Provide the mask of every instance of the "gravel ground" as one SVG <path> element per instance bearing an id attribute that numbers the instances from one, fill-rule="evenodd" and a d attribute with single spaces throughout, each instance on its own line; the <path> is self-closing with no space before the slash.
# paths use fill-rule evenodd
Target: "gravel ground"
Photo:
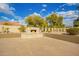
<path id="1" fill-rule="evenodd" d="M 77 35 L 73 35 L 61 34 L 56 34 L 48 33 L 43 34 L 47 37 L 52 38 L 54 38 L 60 40 L 66 41 L 74 43 L 79 44 L 79 36 Z"/>

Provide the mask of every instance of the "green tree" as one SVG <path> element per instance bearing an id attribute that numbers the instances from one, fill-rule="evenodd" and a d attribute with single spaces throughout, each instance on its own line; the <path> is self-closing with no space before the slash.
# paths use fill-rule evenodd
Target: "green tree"
<path id="1" fill-rule="evenodd" d="M 75 27 L 79 27 L 79 16 L 75 21 L 74 19 L 73 26 Z"/>
<path id="2" fill-rule="evenodd" d="M 47 17 L 46 18 L 49 24 L 49 26 L 55 26 L 57 22 L 58 18 L 58 16 L 55 12 L 54 14 L 52 14 Z"/>
<path id="3" fill-rule="evenodd" d="M 64 17 L 63 16 L 59 16 L 58 20 L 57 24 L 58 22 L 58 27 L 64 27 L 63 21 Z"/>
<path id="4" fill-rule="evenodd" d="M 27 23 L 27 26 L 35 26 L 35 25 L 34 21 L 31 16 L 27 16 L 29 17 L 25 18 L 25 22 Z"/>
<path id="5" fill-rule="evenodd" d="M 52 14 L 47 17 L 46 18 L 49 25 L 49 27 L 63 27 L 64 26 L 63 23 L 63 16 L 60 16 L 55 13 Z"/>
<path id="6" fill-rule="evenodd" d="M 78 16 L 76 20 L 74 20 L 73 25 L 75 27 L 79 27 L 79 4 L 75 6 L 78 6 L 76 7 L 77 11 L 77 14 Z"/>
<path id="7" fill-rule="evenodd" d="M 27 16 L 29 17 L 25 18 L 25 22 L 26 22 L 28 26 L 37 27 L 44 27 L 48 25 L 48 24 L 42 17 L 35 15 L 31 15 L 33 16 Z"/>

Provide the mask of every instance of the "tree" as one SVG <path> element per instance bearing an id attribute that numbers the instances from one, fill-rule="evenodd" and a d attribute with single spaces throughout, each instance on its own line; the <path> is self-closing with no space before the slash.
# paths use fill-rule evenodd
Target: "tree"
<path id="1" fill-rule="evenodd" d="M 28 16 L 25 20 L 25 21 L 27 24 L 27 26 L 35 26 L 34 20 L 33 20 L 31 16 Z"/>
<path id="2" fill-rule="evenodd" d="M 49 24 L 41 17 L 36 15 L 31 15 L 33 16 L 27 16 L 29 17 L 25 18 L 25 22 L 26 22 L 28 26 L 35 27 L 45 27 Z"/>
<path id="3" fill-rule="evenodd" d="M 56 24 L 58 19 L 58 15 L 55 13 L 50 15 L 47 17 L 47 20 L 51 26 Z"/>
<path id="4" fill-rule="evenodd" d="M 77 10 L 78 12 L 77 13 L 79 18 L 79 6 L 78 4 L 76 8 Z"/>
<path id="5" fill-rule="evenodd" d="M 63 16 L 59 16 L 58 22 L 56 23 L 58 23 L 58 27 L 64 27 L 63 21 L 64 17 Z"/>
<path id="6" fill-rule="evenodd" d="M 76 20 L 74 20 L 73 25 L 75 27 L 79 27 L 79 6 L 78 4 L 76 8 L 78 12 L 77 13 L 78 16 Z"/>
<path id="7" fill-rule="evenodd" d="M 79 27 L 79 16 L 75 21 L 74 19 L 73 26 L 75 27 Z"/>
<path id="8" fill-rule="evenodd" d="M 60 16 L 55 13 L 52 14 L 47 17 L 46 18 L 48 22 L 50 28 L 51 27 L 63 27 L 64 26 L 63 23 L 63 16 Z"/>

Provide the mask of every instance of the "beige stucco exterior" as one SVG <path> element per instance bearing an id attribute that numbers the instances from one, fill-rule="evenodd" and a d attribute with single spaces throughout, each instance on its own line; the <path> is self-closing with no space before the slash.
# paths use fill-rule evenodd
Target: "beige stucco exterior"
<path id="1" fill-rule="evenodd" d="M 19 31 L 20 26 L 10 26 L 0 25 L 0 32 L 3 32 L 4 31 L 3 26 L 5 28 L 9 28 L 9 32 L 13 32 L 17 33 L 21 31 Z M 32 31 L 30 30 L 36 30 L 37 33 L 42 31 L 38 28 L 34 27 L 26 27 L 26 30 L 24 30 L 28 33 Z"/>
<path id="2" fill-rule="evenodd" d="M 3 32 L 5 30 L 5 28 L 9 28 L 9 32 L 19 32 L 18 28 L 19 28 L 20 26 L 5 26 L 5 25 L 0 25 L 0 32 Z M 4 29 L 3 29 L 4 28 Z"/>

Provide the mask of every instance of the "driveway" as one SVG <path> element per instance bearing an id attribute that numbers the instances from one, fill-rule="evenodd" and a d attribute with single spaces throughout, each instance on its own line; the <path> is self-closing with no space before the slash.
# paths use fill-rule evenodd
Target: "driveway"
<path id="1" fill-rule="evenodd" d="M 11 39 L 7 38 L 9 39 L 5 38 L 7 39 L 0 39 L 0 55 L 5 56 L 3 55 L 8 56 L 14 56 L 12 55 L 17 56 L 73 56 L 71 55 L 75 56 L 73 55 L 78 56 L 79 56 L 79 44 L 74 43 L 66 41 L 53 38 L 47 37 L 43 37 L 39 38 L 33 38 L 21 39 L 17 38 L 13 39 L 9 38 Z"/>

